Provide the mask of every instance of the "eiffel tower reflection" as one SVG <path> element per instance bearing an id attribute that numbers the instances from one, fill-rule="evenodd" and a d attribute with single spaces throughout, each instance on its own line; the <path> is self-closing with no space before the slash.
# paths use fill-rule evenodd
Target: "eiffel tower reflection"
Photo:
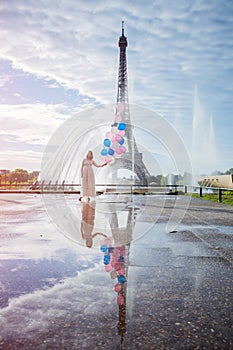
<path id="1" fill-rule="evenodd" d="M 109 273 L 111 278 L 117 281 L 114 287 L 115 292 L 117 293 L 117 297 L 116 301 L 118 305 L 118 333 L 120 337 L 120 343 L 122 348 L 124 336 L 127 328 L 126 317 L 127 288 L 128 274 L 129 258 L 130 246 L 133 239 L 133 230 L 135 225 L 138 209 L 132 206 L 124 208 L 124 211 L 127 215 L 125 227 L 120 224 L 119 213 L 114 206 L 114 203 L 110 203 L 109 207 L 111 210 L 109 221 L 111 231 L 111 235 L 107 236 L 105 233 L 99 232 L 93 233 L 95 220 L 95 212 L 96 206 L 95 201 L 91 203 L 82 203 L 82 218 L 80 230 L 82 237 L 86 242 L 86 246 L 90 248 L 92 247 L 94 238 L 98 235 L 103 236 L 100 243 L 101 244 L 100 248 L 103 253 L 103 263 L 105 267 L 105 271 Z"/>

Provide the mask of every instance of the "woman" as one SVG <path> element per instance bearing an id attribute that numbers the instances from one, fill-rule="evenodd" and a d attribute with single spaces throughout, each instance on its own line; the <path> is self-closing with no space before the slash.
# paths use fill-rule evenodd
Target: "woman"
<path id="1" fill-rule="evenodd" d="M 81 234 L 84 241 L 85 239 L 86 247 L 91 248 L 93 244 L 93 239 L 98 235 L 100 235 L 104 237 L 108 237 L 105 234 L 97 232 L 93 234 L 94 225 L 95 217 L 95 202 L 91 204 L 87 203 L 84 203 L 82 207 L 82 213 L 81 230 Z"/>
<path id="2" fill-rule="evenodd" d="M 90 201 L 92 197 L 94 199 L 96 195 L 95 188 L 95 177 L 94 172 L 92 166 L 93 165 L 98 168 L 107 165 L 107 163 L 105 163 L 101 165 L 96 164 L 94 160 L 93 159 L 93 155 L 92 151 L 88 151 L 86 158 L 82 161 L 81 173 L 82 183 L 82 191 L 81 195 L 79 199 L 81 201 L 83 197 L 88 199 L 88 201 Z"/>

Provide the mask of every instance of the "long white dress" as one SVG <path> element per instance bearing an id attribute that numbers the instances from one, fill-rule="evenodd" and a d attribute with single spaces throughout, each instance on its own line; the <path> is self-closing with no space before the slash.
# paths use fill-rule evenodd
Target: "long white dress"
<path id="1" fill-rule="evenodd" d="M 83 171 L 82 186 L 82 196 L 85 197 L 94 197 L 96 196 L 95 185 L 95 177 L 94 172 L 92 166 L 94 161 L 86 159 L 84 161 Z"/>

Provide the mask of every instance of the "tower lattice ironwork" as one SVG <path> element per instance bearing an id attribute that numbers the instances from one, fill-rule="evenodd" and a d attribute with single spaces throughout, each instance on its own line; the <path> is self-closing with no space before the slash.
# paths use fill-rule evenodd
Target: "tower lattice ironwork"
<path id="1" fill-rule="evenodd" d="M 131 122 L 129 106 L 128 95 L 128 85 L 127 68 L 127 64 L 126 49 L 128 45 L 127 38 L 124 34 L 124 21 L 122 21 L 122 34 L 119 39 L 119 43 L 118 43 L 120 51 L 119 60 L 118 82 L 117 97 L 117 105 L 122 102 L 124 105 L 124 122 L 127 124 L 125 137 L 127 141 L 127 152 L 117 159 L 113 165 L 112 165 L 115 170 L 120 169 L 125 169 L 133 171 L 137 176 L 141 184 L 147 185 L 150 174 L 143 161 L 142 153 L 139 152 L 134 135 L 133 130 L 133 126 Z"/>

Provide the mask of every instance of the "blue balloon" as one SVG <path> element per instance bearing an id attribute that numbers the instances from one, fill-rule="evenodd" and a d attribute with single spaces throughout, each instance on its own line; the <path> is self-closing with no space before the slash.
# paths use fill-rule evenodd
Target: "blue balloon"
<path id="1" fill-rule="evenodd" d="M 124 262 L 124 257 L 123 256 L 119 256 L 119 260 L 118 258 L 119 262 Z"/>
<path id="2" fill-rule="evenodd" d="M 120 124 L 119 122 L 118 129 L 119 130 L 125 130 L 126 128 L 126 124 L 122 122 Z"/>
<path id="3" fill-rule="evenodd" d="M 126 279 L 124 275 L 120 275 L 116 278 L 118 278 L 118 282 L 122 284 L 126 282 Z"/>
<path id="4" fill-rule="evenodd" d="M 108 246 L 106 245 L 102 245 L 100 248 L 100 249 L 102 252 L 106 252 L 108 250 Z"/>
<path id="5" fill-rule="evenodd" d="M 123 137 L 122 138 L 118 143 L 121 145 L 123 145 L 125 141 Z"/>
<path id="6" fill-rule="evenodd" d="M 111 143 L 110 139 L 106 138 L 105 140 L 104 138 L 104 146 L 109 147 Z"/>
<path id="7" fill-rule="evenodd" d="M 114 156 L 115 151 L 111 148 L 109 148 L 108 153 L 108 154 L 112 156 L 113 154 Z"/>
<path id="8" fill-rule="evenodd" d="M 109 262 L 111 258 L 110 255 L 105 255 L 104 257 L 104 261 Z"/>
<path id="9" fill-rule="evenodd" d="M 110 260 L 110 256 L 109 255 L 105 255 L 104 258 L 104 264 L 107 265 L 109 264 Z"/>
<path id="10" fill-rule="evenodd" d="M 102 149 L 101 151 L 101 155 L 104 156 L 106 156 L 108 152 L 106 149 Z"/>

